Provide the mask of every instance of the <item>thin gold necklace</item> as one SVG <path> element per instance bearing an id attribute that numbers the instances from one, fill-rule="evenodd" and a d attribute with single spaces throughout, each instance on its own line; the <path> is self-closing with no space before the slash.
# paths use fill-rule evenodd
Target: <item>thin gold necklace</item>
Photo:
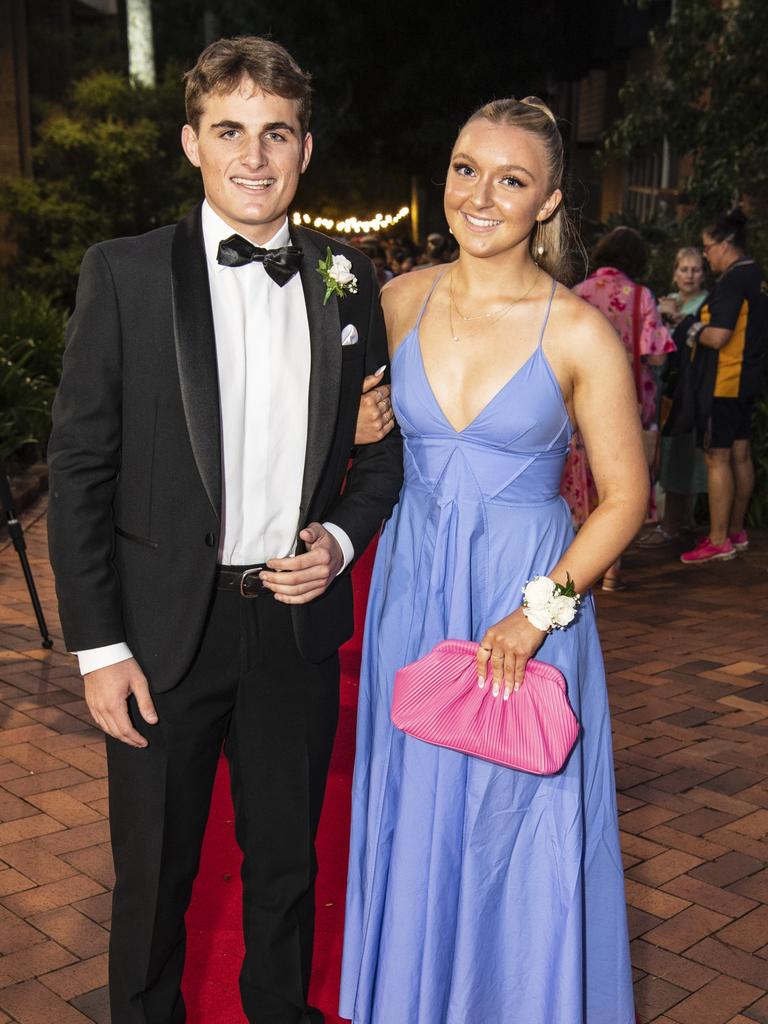
<path id="1" fill-rule="evenodd" d="M 449 284 L 450 303 L 449 308 L 449 322 L 452 339 L 455 343 L 461 340 L 454 327 L 453 314 L 453 308 L 465 323 L 478 319 L 484 321 L 475 329 L 463 334 L 464 338 L 472 336 L 482 328 L 491 326 L 500 321 L 509 311 L 515 305 L 527 297 L 532 291 L 537 282 L 540 268 L 538 267 L 531 286 L 526 291 L 499 310 L 484 313 L 473 316 L 464 316 L 459 309 L 454 297 L 453 280 L 453 273 L 451 273 Z"/>
<path id="2" fill-rule="evenodd" d="M 483 322 L 478 325 L 473 329 L 463 332 L 462 337 L 465 338 L 470 337 L 477 333 L 484 328 L 488 328 L 494 325 L 498 322 L 508 313 L 511 306 L 508 306 L 491 318 L 483 318 Z M 458 343 L 461 339 L 455 330 L 454 325 L 452 304 L 449 308 L 449 322 L 452 340 Z"/>

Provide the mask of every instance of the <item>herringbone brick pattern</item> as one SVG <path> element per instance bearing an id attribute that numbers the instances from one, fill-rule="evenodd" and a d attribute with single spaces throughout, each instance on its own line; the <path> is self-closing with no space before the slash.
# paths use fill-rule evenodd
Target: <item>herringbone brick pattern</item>
<path id="1" fill-rule="evenodd" d="M 30 560 L 56 648 L 52 651 L 43 651 L 16 553 L 6 542 L 0 554 L 0 1024 L 10 1020 L 23 1024 L 103 1024 L 109 1020 L 106 997 L 106 966 L 112 875 L 107 813 L 106 763 L 101 733 L 91 726 L 74 660 L 64 653 L 55 608 L 53 581 L 46 555 L 44 501 L 24 516 Z"/>
<path id="2" fill-rule="evenodd" d="M 645 1024 L 768 1024 L 768 552 L 768 534 L 763 534 L 747 554 L 730 563 L 695 569 L 680 567 L 674 550 L 628 555 L 628 590 L 597 596 L 613 712 L 615 755 L 638 1015 Z M 100 734 L 90 726 L 75 666 L 58 641 L 55 652 L 42 652 L 15 553 L 8 546 L 0 552 L 0 1024 L 105 1024 L 108 1020 L 105 988 L 111 870 L 108 838 L 104 755 Z M 44 505 L 40 504 L 26 516 L 31 562 L 54 636 L 59 637 L 51 575 L 46 559 Z"/>
<path id="3" fill-rule="evenodd" d="M 637 1008 L 641 1021 L 657 1024 L 768 1024 L 768 666 L 768 565 L 766 537 L 753 537 L 753 550 L 731 562 L 696 568 L 679 565 L 676 548 L 627 558 L 629 589 L 616 595 L 598 595 L 600 625 L 609 676 L 615 757 Z"/>

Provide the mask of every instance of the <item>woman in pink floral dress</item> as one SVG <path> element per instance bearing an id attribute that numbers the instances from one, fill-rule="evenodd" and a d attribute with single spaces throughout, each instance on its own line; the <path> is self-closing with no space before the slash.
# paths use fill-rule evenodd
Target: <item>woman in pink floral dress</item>
<path id="1" fill-rule="evenodd" d="M 669 352 L 674 351 L 676 347 L 658 312 L 655 298 L 649 289 L 635 282 L 643 274 L 647 260 L 647 248 L 640 234 L 632 228 L 620 227 L 611 231 L 599 242 L 593 254 L 594 271 L 586 280 L 573 288 L 576 293 L 603 313 L 613 325 L 625 345 L 630 362 L 635 363 L 634 347 L 636 338 L 639 360 L 638 399 L 643 429 L 655 429 L 658 421 L 657 390 L 652 367 L 663 365 Z M 561 492 L 571 508 L 574 524 L 578 528 L 597 505 L 599 500 L 580 435 L 576 433 L 573 437 L 563 473 Z M 608 570 L 603 580 L 603 589 L 614 590 L 621 588 L 620 559 Z M 638 317 L 638 326 L 634 327 L 635 310 Z"/>

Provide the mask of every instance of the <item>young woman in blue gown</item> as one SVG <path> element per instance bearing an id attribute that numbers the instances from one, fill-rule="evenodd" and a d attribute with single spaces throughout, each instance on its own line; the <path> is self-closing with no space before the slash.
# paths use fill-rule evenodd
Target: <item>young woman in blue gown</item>
<path id="1" fill-rule="evenodd" d="M 495 100 L 471 117 L 456 140 L 445 186 L 445 212 L 461 253 L 456 263 L 396 278 L 382 295 L 390 340 L 393 404 L 405 443 L 405 481 L 398 506 L 381 536 L 370 593 L 361 681 L 340 1013 L 358 1024 L 635 1024 L 605 676 L 590 587 L 628 544 L 642 523 L 648 492 L 634 385 L 623 347 L 604 317 L 556 281 L 567 259 L 567 226 L 561 200 L 562 142 L 554 117 L 540 100 Z M 533 776 L 422 742 L 397 731 L 390 719 L 394 673 L 449 637 L 480 642 L 479 673 L 493 666 L 485 700 L 514 699 L 528 659 L 535 656 L 560 668 L 582 731 L 565 766 L 556 776 Z M 522 589 L 537 573 L 564 584 L 569 574 L 583 597 L 576 619 L 567 628 L 544 632 L 530 623 L 521 609 Z M 579 426 L 600 494 L 600 503 L 576 536 L 558 486 L 571 432 Z"/>

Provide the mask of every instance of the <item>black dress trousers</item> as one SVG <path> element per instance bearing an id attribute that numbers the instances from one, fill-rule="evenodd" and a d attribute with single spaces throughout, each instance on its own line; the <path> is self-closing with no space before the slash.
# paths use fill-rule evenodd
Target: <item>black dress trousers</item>
<path id="1" fill-rule="evenodd" d="M 266 593 L 252 600 L 221 590 L 214 595 L 201 645 L 189 674 L 172 690 L 154 696 L 159 722 L 149 727 L 131 706 L 133 724 L 149 741 L 149 748 L 135 749 L 108 737 L 111 830 L 116 873 L 110 953 L 110 989 L 112 1024 L 179 1024 L 187 1019 L 180 988 L 186 944 L 184 918 L 196 874 L 218 758 L 223 747 L 230 764 L 237 838 L 244 855 L 243 871 L 245 955 L 240 977 L 242 1003 L 250 1024 L 322 1024 L 323 1014 L 307 1005 L 314 926 L 315 839 L 338 715 L 339 672 L 337 655 L 318 665 L 303 660 L 296 647 L 289 608 Z"/>

